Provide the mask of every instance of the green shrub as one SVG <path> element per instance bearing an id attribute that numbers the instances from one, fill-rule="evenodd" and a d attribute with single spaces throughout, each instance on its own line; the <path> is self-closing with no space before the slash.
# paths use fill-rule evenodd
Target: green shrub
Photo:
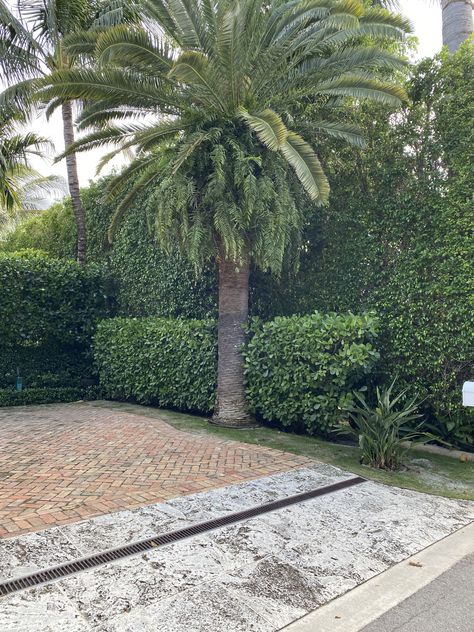
<path id="1" fill-rule="evenodd" d="M 210 321 L 150 318 L 146 319 L 130 319 L 116 318 L 100 322 L 94 340 L 94 352 L 101 384 L 106 396 L 113 399 L 131 399 L 141 403 L 205 413 L 213 411 L 217 370 L 217 354 L 215 324 Z"/>
<path id="2" fill-rule="evenodd" d="M 378 356 L 371 343 L 375 339 L 376 319 L 371 315 L 314 315 L 304 317 L 280 318 L 265 324 L 258 322 L 253 323 L 251 339 L 245 352 L 248 393 L 251 403 L 264 420 L 279 422 L 283 427 L 310 432 L 327 432 L 338 420 L 342 408 L 347 408 L 353 401 L 352 390 L 371 369 Z M 210 414 L 214 405 L 217 371 L 217 344 L 215 322 L 209 321 L 158 319 L 129 319 L 117 318 L 100 322 L 94 340 L 94 352 L 101 384 L 106 396 L 113 399 L 131 399 L 139 402 Z"/>
<path id="3" fill-rule="evenodd" d="M 61 388 L 36 388 L 26 389 L 20 392 L 10 389 L 0 389 L 0 407 L 20 406 L 25 405 L 67 402 L 82 400 L 94 400 L 99 399 L 102 395 L 100 388 L 96 387 L 78 388 L 65 387 Z"/>
<path id="4" fill-rule="evenodd" d="M 113 305 L 107 276 L 96 265 L 82 268 L 72 261 L 52 259 L 35 252 L 23 252 L 17 255 L 0 254 L 0 388 L 13 385 L 18 370 L 27 387 L 77 387 L 90 380 L 93 370 L 91 351 L 91 340 L 97 321 L 107 316 Z"/>
<path id="5" fill-rule="evenodd" d="M 406 450 L 405 442 L 410 441 L 419 443 L 427 441 L 430 437 L 423 437 L 420 430 L 422 424 L 418 421 L 417 425 L 413 428 L 413 421 L 421 419 L 422 415 L 416 413 L 420 402 L 415 399 L 406 401 L 406 388 L 394 396 L 392 392 L 395 384 L 395 379 L 389 387 L 376 388 L 376 400 L 373 406 L 369 405 L 364 397 L 360 392 L 355 394 L 357 402 L 351 409 L 349 415 L 351 422 L 341 428 L 341 434 L 350 434 L 357 439 L 362 453 L 361 462 L 376 468 L 394 470 L 399 468 Z"/>
<path id="6" fill-rule="evenodd" d="M 326 434 L 336 426 L 342 415 L 353 403 L 353 390 L 370 372 L 379 356 L 373 345 L 376 336 L 377 320 L 372 314 L 347 314 L 341 315 L 316 313 L 305 317 L 279 317 L 267 323 L 257 322 L 252 326 L 251 337 L 245 353 L 245 368 L 248 396 L 252 407 L 265 421 L 277 422 L 284 428 L 311 433 Z"/>

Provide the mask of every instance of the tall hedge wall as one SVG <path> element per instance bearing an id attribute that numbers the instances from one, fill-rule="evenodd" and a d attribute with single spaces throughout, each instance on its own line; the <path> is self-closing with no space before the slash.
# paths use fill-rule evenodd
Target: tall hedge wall
<path id="1" fill-rule="evenodd" d="M 97 322 L 108 315 L 112 306 L 109 279 L 97 265 L 81 268 L 73 261 L 53 259 L 28 252 L 22 255 L 0 255 L 0 388 L 12 388 L 19 370 L 26 388 L 63 387 L 77 387 L 89 384 L 94 374 L 91 353 L 91 339 Z"/>

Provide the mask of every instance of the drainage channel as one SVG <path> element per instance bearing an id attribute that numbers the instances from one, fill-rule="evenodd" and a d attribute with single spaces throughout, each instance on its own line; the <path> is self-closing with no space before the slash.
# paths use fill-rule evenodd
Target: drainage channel
<path id="1" fill-rule="evenodd" d="M 362 477 L 354 477 L 337 483 L 298 494 L 250 508 L 239 512 L 233 513 L 214 519 L 123 546 L 69 562 L 19 578 L 0 583 L 0 596 L 5 596 L 9 594 L 55 581 L 118 560 L 151 550 L 220 528 L 322 496 L 336 492 L 366 482 Z"/>

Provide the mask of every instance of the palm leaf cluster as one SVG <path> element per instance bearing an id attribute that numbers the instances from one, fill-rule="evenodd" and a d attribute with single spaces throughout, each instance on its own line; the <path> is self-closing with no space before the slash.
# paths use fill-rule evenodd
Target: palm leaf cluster
<path id="1" fill-rule="evenodd" d="M 129 4 L 135 6 L 125 0 L 18 0 L 14 3 L 4 0 L 0 0 L 0 74 L 9 87 L 0 94 L 0 106 L 14 106 L 24 114 L 40 104 L 37 98 L 38 79 L 48 75 L 53 71 L 73 66 L 76 59 L 68 53 L 64 44 L 66 39 L 75 33 L 86 34 L 89 29 L 96 32 L 130 19 L 131 11 L 126 10 Z M 49 104 L 48 115 L 61 104 L 61 100 L 54 99 Z M 14 4 L 14 11 L 9 8 Z"/>
<path id="2" fill-rule="evenodd" d="M 54 176 L 44 177 L 31 167 L 30 161 L 33 156 L 40 156 L 51 147 L 47 139 L 33 132 L 23 132 L 19 129 L 20 117 L 11 111 L 4 110 L 0 118 L 0 225 L 10 220 L 21 211 L 27 211 L 36 210 L 41 203 L 49 194 L 64 190 L 64 183 L 62 178 Z"/>
<path id="3" fill-rule="evenodd" d="M 158 233 L 164 246 L 178 244 L 196 261 L 221 253 L 237 262 L 250 256 L 261 266 L 279 270 L 288 243 L 301 226 L 302 218 L 294 199 L 298 179 L 314 204 L 325 204 L 330 187 L 314 147 L 300 135 L 301 129 L 310 127 L 317 142 L 325 134 L 359 145 L 363 142 L 359 129 L 337 118 L 338 107 L 348 99 L 373 99 L 396 105 L 404 98 L 403 90 L 386 78 L 404 63 L 380 44 L 384 40 L 400 40 L 409 28 L 407 21 L 379 8 L 366 8 L 361 0 L 168 0 L 145 0 L 141 5 L 141 23 L 118 25 L 106 30 L 77 35 L 68 39 L 68 54 L 83 57 L 83 68 L 58 69 L 44 84 L 43 99 L 79 99 L 86 104 L 78 123 L 88 133 L 71 149 L 80 150 L 114 144 L 104 162 L 121 150 L 135 150 L 135 159 L 114 182 L 110 192 L 115 195 L 133 180 L 132 190 L 120 203 L 114 223 L 115 227 L 137 191 L 150 188 L 156 199 Z M 305 120 L 305 107 L 318 103 L 319 119 Z"/>

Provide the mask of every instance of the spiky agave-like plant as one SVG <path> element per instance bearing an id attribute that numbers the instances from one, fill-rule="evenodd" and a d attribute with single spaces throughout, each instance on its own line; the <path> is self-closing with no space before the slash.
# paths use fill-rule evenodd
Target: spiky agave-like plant
<path id="1" fill-rule="evenodd" d="M 363 142 L 358 128 L 335 119 L 304 120 L 305 103 L 321 103 L 327 112 L 341 100 L 369 98 L 396 105 L 404 98 L 403 89 L 385 79 L 385 71 L 400 68 L 402 61 L 382 48 L 379 38 L 402 39 L 409 25 L 404 19 L 381 9 L 365 9 L 361 0 L 146 0 L 142 28 L 116 27 L 96 37 L 71 40 L 70 49 L 80 51 L 95 47 L 96 66 L 75 70 L 58 70 L 44 89 L 45 97 L 81 99 L 88 103 L 81 117 L 81 127 L 91 132 L 72 148 L 82 150 L 113 143 L 112 155 L 125 148 L 134 148 L 137 156 L 110 187 L 114 195 L 133 180 L 133 186 L 119 206 L 112 227 L 112 232 L 136 193 L 146 188 L 153 192 L 157 211 L 156 230 L 163 248 L 179 246 L 196 264 L 213 257 L 219 262 L 218 385 L 214 421 L 236 426 L 248 423 L 240 348 L 244 340 L 243 325 L 247 319 L 249 264 L 279 271 L 287 245 L 301 228 L 302 218 L 294 199 L 294 173 L 316 206 L 327 202 L 329 185 L 315 150 L 298 133 L 299 126 L 310 124 L 316 134 L 334 136 L 360 146 Z"/>

